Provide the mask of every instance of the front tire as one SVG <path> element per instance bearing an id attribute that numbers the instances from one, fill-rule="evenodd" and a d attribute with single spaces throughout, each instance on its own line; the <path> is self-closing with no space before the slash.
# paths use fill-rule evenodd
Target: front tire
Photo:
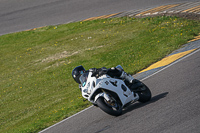
<path id="1" fill-rule="evenodd" d="M 122 108 L 120 104 L 116 101 L 113 103 L 114 102 L 110 103 L 103 98 L 105 97 L 99 97 L 96 102 L 100 109 L 101 109 L 105 112 L 109 114 L 114 116 L 118 116 L 122 114 Z"/>

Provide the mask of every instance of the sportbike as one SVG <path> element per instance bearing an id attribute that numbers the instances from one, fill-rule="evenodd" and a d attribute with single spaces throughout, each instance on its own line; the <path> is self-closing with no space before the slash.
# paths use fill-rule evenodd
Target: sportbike
<path id="1" fill-rule="evenodd" d="M 149 88 L 143 83 L 139 80 L 135 79 L 133 83 L 126 82 L 125 80 L 118 78 L 113 78 L 106 74 L 102 73 L 95 73 L 91 71 L 87 71 L 81 75 L 79 79 L 81 83 L 80 89 L 82 90 L 82 96 L 92 103 L 96 106 L 103 110 L 105 112 L 109 114 L 114 116 L 118 116 L 122 114 L 122 110 L 123 108 L 131 103 L 138 101 L 143 103 L 144 102 L 148 102 L 151 98 L 151 92 Z"/>

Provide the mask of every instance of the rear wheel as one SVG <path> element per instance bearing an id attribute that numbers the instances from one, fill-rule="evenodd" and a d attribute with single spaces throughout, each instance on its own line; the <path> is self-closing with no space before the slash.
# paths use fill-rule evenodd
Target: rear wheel
<path id="1" fill-rule="evenodd" d="M 131 84 L 127 82 L 126 83 L 126 84 L 131 90 L 132 91 L 138 94 L 139 96 L 139 100 L 137 101 L 141 102 L 145 103 L 143 102 L 148 102 L 151 98 L 151 92 L 149 88 L 143 83 L 139 80 L 135 79 L 133 84 L 132 82 Z"/>
<path id="2" fill-rule="evenodd" d="M 107 100 L 103 98 L 105 97 L 99 97 L 96 102 L 97 104 L 100 108 L 101 109 L 105 112 L 109 114 L 114 116 L 118 116 L 122 114 L 122 107 L 121 106 L 117 101 L 113 100 L 112 102 L 108 101 L 105 101 Z"/>
<path id="3" fill-rule="evenodd" d="M 138 101 L 143 103 L 146 102 L 150 101 L 151 97 L 151 92 L 149 88 L 144 84 L 143 85 L 140 89 L 142 91 L 137 92 L 137 93 L 139 96 L 139 100 Z"/>

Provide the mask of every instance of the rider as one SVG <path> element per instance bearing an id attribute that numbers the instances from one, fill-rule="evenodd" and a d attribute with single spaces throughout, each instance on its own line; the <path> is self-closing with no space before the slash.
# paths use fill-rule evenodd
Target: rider
<path id="1" fill-rule="evenodd" d="M 126 73 L 120 65 L 116 66 L 118 67 L 113 67 L 108 69 L 104 67 L 100 68 L 96 69 L 98 68 L 92 68 L 87 71 L 89 71 L 93 73 L 93 75 L 98 77 L 99 76 L 104 75 L 102 74 L 107 74 L 112 77 L 115 78 L 119 78 L 123 79 L 129 83 L 133 83 L 135 79 L 130 75 Z M 86 72 L 85 68 L 81 65 L 76 67 L 75 67 L 72 72 L 72 76 L 73 78 L 79 85 L 79 87 L 81 83 L 79 79 L 82 74 Z"/>

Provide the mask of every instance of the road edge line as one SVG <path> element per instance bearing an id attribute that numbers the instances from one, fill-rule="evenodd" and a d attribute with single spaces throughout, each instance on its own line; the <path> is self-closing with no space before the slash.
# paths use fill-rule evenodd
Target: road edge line
<path id="1" fill-rule="evenodd" d="M 90 107 L 83 109 L 85 110 L 82 110 L 79 112 L 69 117 L 68 117 L 65 119 L 51 126 L 46 128 L 43 130 L 37 133 L 41 133 L 47 131 L 47 130 L 60 124 L 61 123 L 62 123 L 75 116 L 93 107 L 93 104 L 92 106 L 88 106 Z"/>

